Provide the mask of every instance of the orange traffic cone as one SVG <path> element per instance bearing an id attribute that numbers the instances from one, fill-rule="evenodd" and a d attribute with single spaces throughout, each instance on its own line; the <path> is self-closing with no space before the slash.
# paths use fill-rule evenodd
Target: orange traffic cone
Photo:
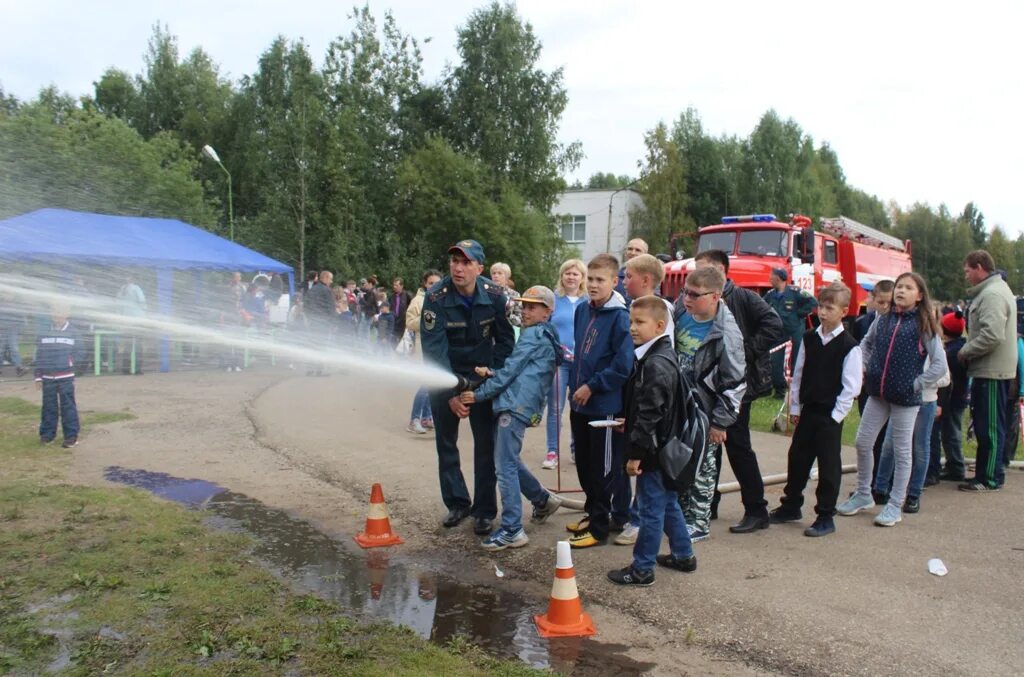
<path id="1" fill-rule="evenodd" d="M 354 539 L 361 547 L 365 548 L 389 546 L 403 543 L 402 539 L 392 532 L 381 486 L 378 482 L 372 486 L 369 512 L 365 527 L 365 531 L 356 535 Z"/>
<path id="2" fill-rule="evenodd" d="M 553 637 L 588 636 L 596 634 L 596 629 L 590 616 L 583 612 L 577 589 L 571 557 L 570 545 L 568 541 L 558 541 L 557 546 L 556 570 L 547 614 L 534 616 L 540 636 L 548 638 Z"/>
<path id="3" fill-rule="evenodd" d="M 367 565 L 369 577 L 369 583 L 371 599 L 378 601 L 381 597 L 387 575 L 388 563 L 388 556 L 386 552 L 382 551 L 368 552 L 367 561 Z"/>

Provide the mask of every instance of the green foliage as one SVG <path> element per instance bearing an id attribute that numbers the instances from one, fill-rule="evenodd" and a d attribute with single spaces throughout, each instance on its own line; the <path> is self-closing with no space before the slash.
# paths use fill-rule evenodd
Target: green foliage
<path id="1" fill-rule="evenodd" d="M 604 189 L 614 189 L 623 188 L 633 184 L 636 180 L 627 175 L 615 175 L 612 173 L 603 173 L 599 172 L 590 176 L 587 182 L 586 188 L 595 190 Z"/>
<path id="2" fill-rule="evenodd" d="M 548 216 L 528 207 L 512 185 L 507 183 L 495 185 L 487 168 L 482 162 L 458 153 L 440 137 L 430 137 L 422 148 L 415 152 L 402 163 L 397 176 L 398 236 L 409 261 L 421 270 L 431 266 L 445 269 L 446 247 L 459 238 L 471 236 L 484 243 L 489 263 L 500 260 L 510 264 L 519 289 L 531 284 L 551 283 L 558 266 L 568 253 L 552 221 Z"/>
<path id="3" fill-rule="evenodd" d="M 475 11 L 458 31 L 457 47 L 461 61 L 451 69 L 445 82 L 449 108 L 449 141 L 455 149 L 475 155 L 487 167 L 496 186 L 505 181 L 514 186 L 527 202 L 542 213 L 549 213 L 562 184 L 559 176 L 577 166 L 580 156 L 579 144 L 563 146 L 556 141 L 559 121 L 568 101 L 561 67 L 549 73 L 538 67 L 542 47 L 530 24 L 522 21 L 513 5 L 494 3 Z"/>
<path id="4" fill-rule="evenodd" d="M 79 106 L 68 98 L 44 91 L 37 102 L 21 106 L 14 114 L 0 115 L 0 215 L 5 217 L 44 207 L 55 207 L 88 211 L 180 218 L 201 225 L 209 225 L 215 221 L 214 211 L 205 198 L 201 183 L 194 178 L 198 160 L 195 153 L 170 134 L 158 134 L 147 141 L 123 121 Z"/>

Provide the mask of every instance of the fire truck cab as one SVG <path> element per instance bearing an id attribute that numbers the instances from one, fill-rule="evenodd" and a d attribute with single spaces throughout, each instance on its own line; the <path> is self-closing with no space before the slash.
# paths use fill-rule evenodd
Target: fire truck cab
<path id="1" fill-rule="evenodd" d="M 842 216 L 820 219 L 818 231 L 812 227 L 811 219 L 797 214 L 789 223 L 780 222 L 771 214 L 723 217 L 722 223 L 700 228 L 696 252 L 716 249 L 725 251 L 730 257 L 729 277 L 737 285 L 763 294 L 770 286 L 769 277 L 772 268 L 782 268 L 788 272 L 790 283 L 813 294 L 836 280 L 843 281 L 853 292 L 847 316 L 857 316 L 869 292 L 877 281 L 894 278 L 911 269 L 911 241 L 903 241 Z M 687 274 L 695 268 L 693 258 L 666 264 L 662 292 L 665 298 L 675 299 L 682 288 Z"/>

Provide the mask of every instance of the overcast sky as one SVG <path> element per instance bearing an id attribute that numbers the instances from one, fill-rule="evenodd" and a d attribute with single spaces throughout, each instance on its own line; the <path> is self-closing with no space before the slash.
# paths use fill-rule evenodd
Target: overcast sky
<path id="1" fill-rule="evenodd" d="M 1020 44 L 1024 2 L 948 2 L 658 2 L 599 0 L 523 0 L 516 5 L 543 43 L 542 67 L 563 67 L 570 100 L 562 122 L 561 138 L 581 141 L 586 158 L 570 180 L 601 171 L 636 175 L 645 133 L 660 120 L 671 122 L 685 107 L 697 108 L 709 132 L 747 136 L 768 107 L 796 120 L 817 142 L 827 141 L 837 153 L 849 183 L 887 201 L 945 203 L 954 214 L 973 199 L 991 224 L 1000 224 L 1013 235 L 1024 229 L 1024 142 L 1020 131 L 1024 100 L 1024 60 Z M 75 95 L 91 93 L 93 83 L 109 65 L 138 74 L 154 22 L 164 22 L 178 39 L 181 55 L 200 45 L 232 80 L 254 72 L 259 55 L 278 34 L 305 40 L 319 63 L 331 38 L 351 31 L 348 2 L 305 0 L 104 1 L 0 0 L 0 83 L 7 92 L 25 100 L 49 83 Z M 455 57 L 455 30 L 481 2 L 394 0 L 369 4 L 375 15 L 391 10 L 401 30 L 421 40 L 426 79 L 434 81 Z"/>

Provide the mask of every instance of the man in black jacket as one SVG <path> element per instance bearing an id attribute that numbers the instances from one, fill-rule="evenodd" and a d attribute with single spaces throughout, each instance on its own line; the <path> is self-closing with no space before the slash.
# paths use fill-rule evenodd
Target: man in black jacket
<path id="1" fill-rule="evenodd" d="M 772 390 L 769 350 L 785 340 L 782 322 L 776 312 L 755 292 L 737 286 L 727 278 L 723 298 L 743 334 L 747 369 L 747 387 L 736 422 L 728 428 L 725 446 L 730 465 L 739 484 L 745 513 L 742 521 L 730 527 L 732 533 L 748 533 L 769 527 L 769 518 L 761 473 L 751 442 L 749 427 L 751 402 Z M 720 250 L 707 250 L 696 255 L 695 263 L 698 268 L 709 266 L 717 268 L 727 277 L 729 268 L 728 254 Z M 712 505 L 712 516 L 716 517 L 720 494 L 717 490 L 718 479 L 716 475 L 716 489 Z M 717 470 L 721 472 L 720 445 L 716 451 L 718 457 Z"/>

